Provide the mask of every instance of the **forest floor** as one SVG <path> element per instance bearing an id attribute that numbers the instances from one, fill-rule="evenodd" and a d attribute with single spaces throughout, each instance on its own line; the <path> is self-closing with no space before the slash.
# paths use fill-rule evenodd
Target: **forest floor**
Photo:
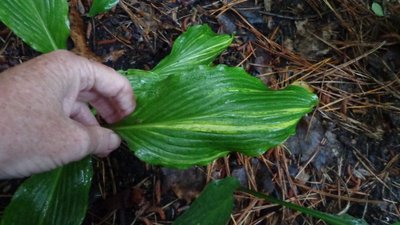
<path id="1" fill-rule="evenodd" d="M 348 214 L 376 225 L 390 224 L 400 219 L 400 2 L 396 0 L 378 1 L 383 7 L 384 16 L 377 16 L 371 10 L 372 1 L 350 0 L 266 0 L 262 1 L 252 0 L 165 0 L 122 1 L 111 11 L 92 19 L 82 16 L 89 10 L 90 0 L 72 0 L 71 20 L 72 38 L 70 48 L 78 53 L 102 62 L 116 69 L 150 69 L 168 54 L 176 37 L 193 24 L 209 24 L 215 32 L 231 34 L 235 37 L 232 45 L 214 62 L 244 67 L 250 74 L 259 78 L 270 88 L 280 89 L 296 81 L 306 82 L 317 94 L 320 102 L 317 108 L 299 123 L 296 135 L 291 137 L 282 145 L 271 149 L 259 157 L 247 157 L 236 153 L 215 161 L 207 167 L 195 167 L 188 170 L 173 170 L 144 164 L 131 153 L 124 144 L 104 160 L 96 160 L 90 207 L 84 224 L 108 225 L 155 224 L 170 224 L 199 194 L 208 181 L 229 176 L 237 177 L 242 185 L 300 205 L 335 214 Z M 230 224 L 321 224 L 325 223 L 290 210 L 245 195 L 237 194 Z M 38 55 L 6 28 L 0 24 L 0 72 Z M 0 181 L 0 212 L 5 206 L 21 180 Z"/>

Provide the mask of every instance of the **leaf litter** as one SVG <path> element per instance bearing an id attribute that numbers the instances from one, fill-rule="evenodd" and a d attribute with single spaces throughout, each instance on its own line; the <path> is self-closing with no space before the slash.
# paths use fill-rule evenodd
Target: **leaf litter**
<path id="1" fill-rule="evenodd" d="M 237 154 L 232 154 L 205 167 L 196 168 L 195 173 L 170 170 L 145 165 L 129 153 L 124 145 L 107 159 L 96 162 L 96 177 L 92 186 L 91 204 L 85 224 L 168 224 L 186 209 L 192 197 L 182 194 L 191 192 L 197 194 L 203 183 L 198 180 L 208 181 L 230 175 L 237 177 L 243 185 L 304 206 L 335 214 L 347 213 L 358 218 L 364 218 L 371 224 L 389 224 L 400 218 L 400 140 L 399 135 L 400 119 L 400 60 L 400 6 L 394 2 L 382 2 L 386 17 L 377 17 L 366 2 L 337 0 L 333 1 L 251 1 L 241 0 L 231 1 L 193 0 L 143 1 L 127 0 L 121 2 L 114 10 L 93 19 L 83 18 L 84 26 L 80 42 L 103 61 L 117 69 L 138 68 L 151 69 L 171 50 L 173 40 L 190 25 L 207 23 L 216 31 L 235 35 L 234 44 L 215 62 L 241 66 L 272 88 L 278 89 L 296 81 L 303 81 L 316 91 L 320 99 L 319 107 L 299 124 L 297 134 L 289 139 L 284 145 L 274 148 L 256 159 Z M 303 215 L 251 197 L 238 194 L 231 224 L 325 224 Z M 38 55 L 0 24 L 0 68 L 3 70 Z M 1 181 L 0 200 L 3 204 L 8 202 L 19 181 Z M 89 1 L 78 1 L 87 13 Z M 113 205 L 109 209 L 103 205 Z"/>

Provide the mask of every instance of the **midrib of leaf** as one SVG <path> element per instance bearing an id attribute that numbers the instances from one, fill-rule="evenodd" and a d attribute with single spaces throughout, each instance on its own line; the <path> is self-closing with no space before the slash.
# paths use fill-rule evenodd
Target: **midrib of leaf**
<path id="1" fill-rule="evenodd" d="M 287 121 L 287 123 L 272 124 L 258 125 L 244 125 L 242 126 L 234 124 L 233 125 L 221 124 L 203 123 L 199 121 L 195 121 L 198 123 L 186 124 L 191 121 L 186 119 L 184 124 L 181 120 L 174 121 L 168 121 L 161 123 L 151 123 L 131 125 L 125 126 L 115 127 L 112 129 L 119 130 L 130 130 L 148 128 L 165 128 L 179 130 L 186 128 L 188 130 L 192 130 L 189 128 L 205 128 L 202 130 L 207 130 L 207 128 L 213 128 L 209 130 L 228 131 L 230 127 L 244 127 L 248 130 L 258 130 L 267 128 L 271 129 L 272 128 L 283 127 L 289 125 L 294 122 L 291 120 Z M 236 128 L 232 130 L 237 130 Z"/>
<path id="2" fill-rule="evenodd" d="M 64 168 L 65 167 L 60 167 L 62 168 L 59 168 L 56 174 L 55 178 L 52 183 L 53 183 L 51 191 L 49 193 L 49 199 L 53 199 L 53 196 L 56 189 L 59 183 L 59 181 L 62 171 Z M 43 215 L 40 219 L 38 225 L 43 225 L 44 223 L 44 219 L 46 216 L 47 215 Z M 50 202 L 45 202 L 49 204 L 46 205 L 46 208 L 42 211 L 47 213 L 48 211 L 48 207 L 50 204 Z M 54 182 L 55 181 L 57 182 Z"/>
<path id="3" fill-rule="evenodd" d="M 59 49 L 56 44 L 57 43 L 54 43 L 52 36 L 50 34 L 49 30 L 47 28 L 46 24 L 44 24 L 44 21 L 37 8 L 35 4 L 33 4 L 33 7 L 35 11 L 37 14 L 38 20 L 39 18 L 40 23 L 44 29 L 45 31 L 45 33 L 53 48 L 53 50 L 55 50 Z M 44 0 L 44 1 L 48 2 L 45 0 Z"/>
<path id="4" fill-rule="evenodd" d="M 195 123 L 191 124 L 187 124 L 191 122 L 195 121 L 202 126 L 221 126 L 230 127 L 226 124 L 207 124 L 202 121 L 198 121 L 201 119 L 206 119 L 221 116 L 218 114 L 208 114 L 201 116 L 185 117 L 185 119 L 168 120 L 160 122 L 152 122 L 140 124 L 124 125 L 117 125 L 111 128 L 118 130 L 128 130 L 148 128 L 156 128 L 181 129 L 186 126 L 192 128 Z M 245 127 L 250 128 L 250 127 L 259 129 L 267 127 L 274 128 L 273 124 L 268 124 L 264 126 L 262 125 L 242 126 Z M 295 114 L 304 112 L 309 108 L 299 108 L 295 110 L 290 110 L 286 109 L 285 111 L 287 112 L 289 111 Z M 281 122 L 278 127 L 285 126 Z M 290 123 L 294 120 L 289 120 L 286 122 Z M 237 125 L 231 125 L 234 126 L 239 126 Z"/>

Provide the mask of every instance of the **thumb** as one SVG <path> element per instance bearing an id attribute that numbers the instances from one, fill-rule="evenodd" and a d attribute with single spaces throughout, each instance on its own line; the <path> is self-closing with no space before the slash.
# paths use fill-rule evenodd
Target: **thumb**
<path id="1" fill-rule="evenodd" d="M 86 126 L 83 128 L 85 128 L 89 138 L 89 140 L 87 152 L 90 154 L 94 154 L 100 157 L 104 157 L 114 150 L 120 146 L 121 140 L 119 136 L 114 132 L 112 130 L 108 129 L 98 126 Z"/>

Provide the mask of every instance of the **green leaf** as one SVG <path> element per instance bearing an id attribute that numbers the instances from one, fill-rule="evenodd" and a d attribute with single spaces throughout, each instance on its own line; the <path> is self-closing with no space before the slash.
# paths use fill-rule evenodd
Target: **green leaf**
<path id="1" fill-rule="evenodd" d="M 184 214 L 177 219 L 172 225 L 226 225 L 230 218 L 231 213 L 233 208 L 233 193 L 240 185 L 237 179 L 231 177 L 227 177 L 226 179 L 213 181 L 207 185 L 201 194 Z"/>
<path id="2" fill-rule="evenodd" d="M 181 35 L 176 39 L 173 47 L 171 53 L 160 62 L 153 70 L 153 72 L 163 75 L 169 75 L 193 69 L 195 66 L 202 65 L 210 65 L 215 58 L 220 54 L 231 44 L 233 37 L 226 35 L 219 35 L 215 33 L 206 25 L 198 25 L 189 28 L 185 33 Z"/>
<path id="3" fill-rule="evenodd" d="M 305 114 L 311 111 L 317 102 L 317 97 L 303 88 L 296 86 L 291 86 L 283 90 L 278 91 L 267 89 L 263 83 L 258 79 L 249 75 L 241 68 L 229 67 L 220 65 L 216 67 L 200 66 L 189 71 L 177 73 L 162 79 L 153 72 L 128 76 L 136 92 L 138 106 L 134 114 L 112 127 L 115 131 L 119 133 L 139 158 L 149 163 L 178 168 L 186 168 L 193 165 L 204 165 L 219 157 L 226 155 L 232 150 L 253 156 L 263 153 L 268 149 L 281 143 L 294 133 L 297 122 Z"/>
<path id="4" fill-rule="evenodd" d="M 233 192 L 240 186 L 237 178 L 229 177 L 222 180 L 210 183 L 201 194 L 200 196 L 185 213 L 174 222 L 173 225 L 206 225 L 210 224 L 217 225 L 222 225 L 227 224 L 230 215 L 232 211 L 233 197 Z M 304 207 L 288 202 L 277 199 L 259 192 L 254 191 L 241 187 L 239 189 L 239 190 L 272 203 L 286 207 L 290 209 L 295 210 L 322 220 L 331 225 L 368 225 L 365 220 L 358 219 L 346 214 L 341 216 L 333 215 L 315 210 Z"/>
<path id="5" fill-rule="evenodd" d="M 207 26 L 195 26 L 190 28 L 176 40 L 171 54 L 164 59 L 152 71 L 130 70 L 123 73 L 131 82 L 136 94 L 138 107 L 133 115 L 112 127 L 117 132 L 127 141 L 130 147 L 138 157 L 149 163 L 179 168 L 185 168 L 195 165 L 204 165 L 219 157 L 226 155 L 231 151 L 235 151 L 254 156 L 265 152 L 268 148 L 280 144 L 290 135 L 294 133 L 296 124 L 305 113 L 310 112 L 317 102 L 316 96 L 300 87 L 293 86 L 281 91 L 275 91 L 267 89 L 260 80 L 249 75 L 243 69 L 224 66 L 213 67 L 209 66 L 216 56 L 224 50 L 233 39 L 226 35 L 217 35 Z"/>
<path id="6" fill-rule="evenodd" d="M 40 225 L 77 225 L 81 224 L 85 216 L 88 203 L 88 197 L 92 175 L 92 167 L 90 158 L 85 159 L 56 169 L 52 171 L 41 174 L 35 175 L 25 181 L 18 189 L 11 202 L 5 210 L 1 223 L 1 225 L 25 225 L 29 224 Z"/>
<path id="7" fill-rule="evenodd" d="M 305 214 L 322 220 L 327 223 L 331 225 L 368 225 L 368 223 L 364 220 L 355 218 L 351 216 L 346 214 L 341 216 L 333 215 L 315 210 L 304 207 L 288 202 L 277 199 L 259 192 L 254 191 L 243 188 L 239 190 L 265 200 L 271 203 L 272 203 L 287 207 L 287 208 L 295 210 Z"/>
<path id="8" fill-rule="evenodd" d="M 67 0 L 0 0 L 0 20 L 10 28 L 16 35 L 20 37 L 33 48 L 38 51 L 44 53 L 59 49 L 66 49 L 66 42 L 69 35 L 68 5 Z"/>
<path id="9" fill-rule="evenodd" d="M 88 16 L 92 17 L 109 10 L 115 6 L 117 3 L 118 5 L 119 0 L 94 0 L 92 5 L 89 11 Z"/>
<path id="10" fill-rule="evenodd" d="M 379 3 L 375 2 L 373 2 L 371 8 L 371 9 L 375 14 L 376 15 L 382 17 L 384 16 L 383 8 L 382 7 Z"/>
<path id="11" fill-rule="evenodd" d="M 392 224 L 393 225 L 400 225 L 400 221 L 398 221 Z"/>

